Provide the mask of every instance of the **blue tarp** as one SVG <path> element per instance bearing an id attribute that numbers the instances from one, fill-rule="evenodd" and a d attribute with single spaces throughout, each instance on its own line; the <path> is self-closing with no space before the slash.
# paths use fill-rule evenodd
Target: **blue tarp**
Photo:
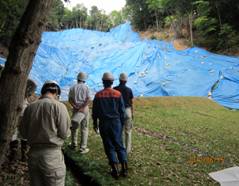
<path id="1" fill-rule="evenodd" d="M 214 54 L 200 48 L 192 48 L 181 51 L 176 50 L 171 42 L 141 39 L 137 33 L 132 30 L 129 23 L 125 23 L 107 32 L 103 32 L 80 29 L 73 29 L 56 32 L 43 32 L 42 41 L 38 49 L 30 75 L 30 76 L 38 85 L 38 93 L 45 80 L 56 80 L 62 88 L 62 100 L 67 99 L 69 87 L 75 83 L 78 72 L 83 71 L 88 73 L 89 77 L 87 83 L 92 90 L 93 94 L 102 88 L 101 78 L 103 73 L 107 71 L 112 72 L 116 80 L 113 85 L 118 84 L 118 77 L 121 72 L 126 72 L 129 76 L 128 84 L 132 89 L 135 96 L 208 96 L 208 92 L 212 91 L 212 98 L 220 104 L 230 108 L 239 109 L 239 58 Z M 217 81 L 217 85 L 212 89 Z"/>

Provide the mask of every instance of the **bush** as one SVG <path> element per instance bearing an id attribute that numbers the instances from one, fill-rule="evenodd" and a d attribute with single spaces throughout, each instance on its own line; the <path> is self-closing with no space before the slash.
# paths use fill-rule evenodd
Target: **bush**
<path id="1" fill-rule="evenodd" d="M 222 49 L 229 51 L 234 49 L 238 48 L 239 42 L 239 36 L 235 30 L 234 31 L 233 27 L 228 24 L 223 24 L 219 33 L 218 36 L 219 39 L 217 40 L 219 41 L 217 47 L 219 50 Z"/>

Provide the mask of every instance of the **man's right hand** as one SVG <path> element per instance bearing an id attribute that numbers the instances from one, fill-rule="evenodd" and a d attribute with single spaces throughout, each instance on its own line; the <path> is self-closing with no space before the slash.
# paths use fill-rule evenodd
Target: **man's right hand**
<path id="1" fill-rule="evenodd" d="M 84 113 L 85 111 L 85 107 L 81 107 L 78 111 Z"/>
<path id="2" fill-rule="evenodd" d="M 93 128 L 97 135 L 98 133 L 99 135 L 99 129 L 97 121 L 98 120 L 94 121 L 93 122 Z"/>
<path id="3" fill-rule="evenodd" d="M 101 133 L 99 132 L 99 128 L 98 127 L 94 127 L 94 130 L 96 134 L 97 134 Z"/>

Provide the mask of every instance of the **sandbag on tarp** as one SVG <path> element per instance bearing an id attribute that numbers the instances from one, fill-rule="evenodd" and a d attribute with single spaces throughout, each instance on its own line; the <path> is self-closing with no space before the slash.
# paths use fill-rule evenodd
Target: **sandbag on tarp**
<path id="1" fill-rule="evenodd" d="M 42 41 L 37 51 L 34 61 L 30 76 L 38 85 L 38 93 L 45 80 L 57 80 L 62 88 L 62 99 L 66 100 L 69 89 L 76 81 L 77 74 L 81 71 L 87 72 L 89 76 L 87 83 L 92 90 L 93 94 L 102 88 L 102 83 L 101 78 L 103 73 L 107 71 L 112 72 L 116 80 L 113 85 L 118 84 L 118 77 L 121 72 L 125 72 L 129 75 L 128 84 L 133 90 L 135 96 L 207 96 L 212 87 L 219 79 L 218 72 L 224 72 L 230 69 L 234 69 L 235 73 L 235 77 L 239 77 L 239 58 L 214 54 L 199 48 L 192 48 L 181 51 L 177 51 L 171 42 L 141 39 L 137 33 L 133 32 L 129 23 L 126 23 L 110 30 L 110 32 L 102 32 L 83 29 L 73 29 L 56 32 L 44 32 L 42 36 Z M 231 90 L 223 90 L 222 93 L 225 102 L 216 100 L 216 92 L 213 93 L 213 98 L 221 104 L 232 108 L 236 108 L 238 96 L 231 99 Z M 239 87 L 238 82 L 232 86 Z M 231 100 L 226 105 L 224 104 L 227 100 Z"/>

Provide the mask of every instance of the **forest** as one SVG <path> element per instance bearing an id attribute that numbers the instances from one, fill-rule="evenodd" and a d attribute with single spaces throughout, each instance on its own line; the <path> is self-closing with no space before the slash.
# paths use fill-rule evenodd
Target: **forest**
<path id="1" fill-rule="evenodd" d="M 81 28 L 93 30 L 105 31 L 126 21 L 130 21 L 136 31 L 142 31 L 161 32 L 161 38 L 151 35 L 151 39 L 186 39 L 189 46 L 197 46 L 202 47 L 214 52 L 218 52 L 228 54 L 238 54 L 239 38 L 238 29 L 239 31 L 239 23 L 237 19 L 239 16 L 239 1 L 235 0 L 126 0 L 126 6 L 120 11 L 113 11 L 108 15 L 97 7 L 93 5 L 89 11 L 83 4 L 78 4 L 70 10 L 66 8 L 61 0 L 53 0 L 53 6 L 47 19 L 47 23 L 46 30 L 51 31 L 55 31 L 73 28 Z M 2 0 L 0 3 L 0 43 L 4 46 L 8 46 L 24 11 L 29 0 Z"/>

